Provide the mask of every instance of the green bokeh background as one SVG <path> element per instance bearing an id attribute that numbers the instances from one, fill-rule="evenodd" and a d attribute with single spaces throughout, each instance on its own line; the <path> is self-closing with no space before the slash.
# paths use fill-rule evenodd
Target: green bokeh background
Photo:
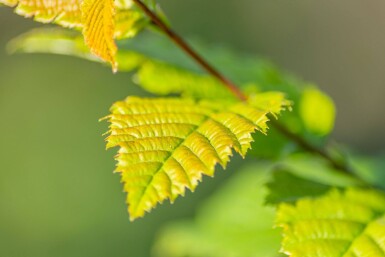
<path id="1" fill-rule="evenodd" d="M 15 257 L 83 257 L 87 256 L 142 257 L 150 256 L 151 245 L 158 229 L 169 221 L 179 218 L 193 216 L 199 203 L 218 188 L 239 167 L 240 159 L 233 160 L 227 172 L 219 171 L 215 179 L 206 178 L 195 194 L 189 194 L 171 207 L 167 203 L 133 224 L 129 222 L 119 177 L 112 174 L 114 150 L 105 152 L 102 133 L 106 131 L 108 124 L 97 120 L 108 113 L 108 109 L 113 102 L 124 98 L 128 95 L 145 95 L 142 91 L 133 84 L 128 74 L 115 74 L 101 65 L 73 58 L 44 55 L 23 55 L 7 56 L 4 49 L 7 41 L 32 27 L 41 25 L 13 14 L 9 8 L 0 8 L 0 204 L 0 256 Z M 182 1 L 162 0 L 161 4 L 176 29 L 185 35 L 202 38 L 211 43 L 230 46 L 241 51 L 268 57 L 284 69 L 294 72 L 307 80 L 315 82 L 335 99 L 339 111 L 334 138 L 368 154 L 375 153 L 384 149 L 385 137 L 385 121 L 383 117 L 385 89 L 385 14 L 385 3 L 380 0 L 343 0 L 339 1 L 283 0 L 224 0 L 219 2 L 199 0 Z"/>

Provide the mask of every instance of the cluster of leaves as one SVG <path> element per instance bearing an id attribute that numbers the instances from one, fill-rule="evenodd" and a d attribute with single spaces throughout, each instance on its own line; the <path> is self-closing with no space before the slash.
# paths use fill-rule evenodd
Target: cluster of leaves
<path id="1" fill-rule="evenodd" d="M 384 233 L 384 217 L 385 195 L 380 191 L 358 188 L 358 182 L 347 177 L 341 177 L 326 164 L 310 155 L 298 154 L 284 160 L 278 166 L 265 163 L 251 164 L 238 170 L 225 186 L 204 202 L 194 220 L 177 221 L 170 224 L 162 230 L 154 247 L 155 256 L 181 257 L 185 256 L 198 257 L 209 256 L 214 257 L 225 256 L 265 256 L 269 257 L 288 256 L 318 256 L 322 257 L 361 256 L 383 256 L 385 250 Z M 282 244 L 280 236 L 282 229 L 284 238 Z M 315 164 L 318 171 L 311 172 Z M 278 254 L 279 247 L 282 255 Z"/>
<path id="2" fill-rule="evenodd" d="M 174 61 L 161 58 L 148 52 L 154 45 L 141 49 L 144 45 L 139 40 L 134 47 L 129 43 L 122 46 L 116 55 L 121 71 L 136 71 L 136 80 L 145 90 L 158 95 L 180 95 L 180 99 L 176 98 L 146 99 L 129 97 L 124 101 L 115 103 L 111 109 L 112 114 L 105 118 L 111 122 L 107 147 L 119 146 L 120 150 L 116 158 L 118 162 L 116 171 L 120 172 L 128 195 L 130 218 L 134 219 L 142 216 L 159 202 L 169 198 L 172 202 L 178 195 L 183 195 L 186 187 L 193 191 L 203 174 L 212 176 L 217 162 L 224 168 L 232 154 L 232 149 L 244 156 L 251 145 L 253 132 L 259 130 L 262 137 L 267 131 L 268 114 L 276 115 L 291 104 L 281 92 L 263 92 L 250 94 L 248 102 L 241 102 L 233 96 L 215 79 L 187 67 L 177 65 L 178 57 L 171 57 Z M 34 52 L 47 52 L 72 55 L 94 60 L 87 47 L 83 44 L 80 34 L 59 30 L 35 30 L 14 40 L 10 45 L 11 51 Z M 158 43 L 153 35 L 148 35 L 143 38 L 146 42 Z M 65 47 L 60 48 L 59 44 Z"/>
<path id="3" fill-rule="evenodd" d="M 92 53 L 111 64 L 115 71 L 117 67 L 116 57 L 117 47 L 114 40 L 135 36 L 141 29 L 149 23 L 148 19 L 142 14 L 130 0 L 75 0 L 61 1 L 39 0 L 1 0 L 0 3 L 8 6 L 15 7 L 15 12 L 20 15 L 27 17 L 32 17 L 37 21 L 44 23 L 54 23 L 66 27 L 81 30 L 85 41 Z M 155 8 L 155 2 L 148 0 L 145 2 Z"/>
<path id="4" fill-rule="evenodd" d="M 207 75 L 168 42 L 153 33 L 143 33 L 134 39 L 120 40 L 116 45 L 114 40 L 131 37 L 151 22 L 130 0 L 75 0 L 71 1 L 25 0 L 0 0 L 5 5 L 14 6 L 17 13 L 42 22 L 53 22 L 66 27 L 73 27 L 75 31 L 63 29 L 37 29 L 22 35 L 11 42 L 8 49 L 12 52 L 47 53 L 70 55 L 94 61 L 107 61 L 116 69 L 134 74 L 134 81 L 144 89 L 161 98 L 143 98 L 130 96 L 113 104 L 110 114 L 104 118 L 111 124 L 107 133 L 107 148 L 119 146 L 116 171 L 122 175 L 131 220 L 140 217 L 168 198 L 172 202 L 187 189 L 194 190 L 204 175 L 213 176 L 217 164 L 225 168 L 234 151 L 244 157 L 249 150 L 254 156 L 275 159 L 275 165 L 252 165 L 204 207 L 195 220 L 173 225 L 164 231 L 155 247 L 161 256 L 278 256 L 279 231 L 270 229 L 274 224 L 283 228 L 284 239 L 281 248 L 281 253 L 293 256 L 337 257 L 342 256 L 385 256 L 385 196 L 378 190 L 360 188 L 362 181 L 339 173 L 321 160 L 311 156 L 293 155 L 299 148 L 275 129 L 266 130 L 269 119 L 278 117 L 283 110 L 294 109 L 280 117 L 280 122 L 291 131 L 317 145 L 324 146 L 333 127 L 335 116 L 335 108 L 332 100 L 313 85 L 299 80 L 281 71 L 265 60 L 236 54 L 224 48 L 213 48 L 194 41 L 194 46 L 234 81 L 248 98 L 246 102 L 238 100 L 215 79 Z M 153 11 L 160 12 L 152 1 L 146 1 Z M 361 174 L 366 181 L 376 181 Z M 200 244 L 199 250 L 191 246 Z"/>

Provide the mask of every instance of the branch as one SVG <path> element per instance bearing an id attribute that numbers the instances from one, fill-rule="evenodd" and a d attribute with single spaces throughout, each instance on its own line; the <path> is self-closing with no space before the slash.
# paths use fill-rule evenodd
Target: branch
<path id="1" fill-rule="evenodd" d="M 151 19 L 153 23 L 160 29 L 179 47 L 205 70 L 210 74 L 215 77 L 220 81 L 238 98 L 243 101 L 247 100 L 247 97 L 243 93 L 237 86 L 224 76 L 211 65 L 201 56 L 185 41 L 176 33 L 170 28 L 151 10 L 142 2 L 139 0 L 133 0 Z"/>
<path id="2" fill-rule="evenodd" d="M 169 27 L 159 16 L 150 9 L 140 0 L 133 0 L 151 20 L 153 24 L 154 24 L 161 30 L 181 49 L 197 63 L 206 71 L 221 82 L 228 89 L 241 101 L 246 101 L 247 97 L 234 83 L 223 75 L 194 50 L 188 43 Z M 278 122 L 271 118 L 271 124 L 282 134 L 291 140 L 295 142 L 306 151 L 317 154 L 328 161 L 333 167 L 352 176 L 352 172 L 346 163 L 342 163 L 336 160 L 324 149 L 319 148 L 313 145 L 300 136 L 295 134 Z"/>
<path id="3" fill-rule="evenodd" d="M 325 149 L 319 148 L 311 144 L 304 139 L 305 138 L 300 137 L 285 127 L 283 125 L 273 118 L 270 119 L 270 124 L 271 124 L 282 134 L 286 137 L 297 143 L 300 147 L 308 152 L 314 153 L 320 156 L 328 161 L 331 165 L 333 167 L 341 171 L 351 174 L 352 172 L 349 166 L 344 162 L 338 161 L 332 157 L 330 153 Z"/>

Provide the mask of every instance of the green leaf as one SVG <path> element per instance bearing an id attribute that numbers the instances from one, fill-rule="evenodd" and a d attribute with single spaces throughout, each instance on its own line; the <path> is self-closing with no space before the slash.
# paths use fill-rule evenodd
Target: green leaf
<path id="1" fill-rule="evenodd" d="M 33 29 L 11 40 L 7 46 L 7 51 L 12 54 L 17 53 L 46 53 L 64 55 L 69 55 L 78 57 L 93 61 L 101 62 L 101 60 L 93 55 L 85 44 L 83 37 L 79 32 L 65 29 L 49 28 L 45 28 L 43 29 L 39 28 L 37 29 Z"/>
<path id="2" fill-rule="evenodd" d="M 266 190 L 263 185 L 268 180 L 271 167 L 264 164 L 251 164 L 236 170 L 230 179 L 209 198 L 204 200 L 203 204 L 197 209 L 197 214 L 193 220 L 177 221 L 165 226 L 161 231 L 156 242 L 154 249 L 155 256 L 164 257 L 251 257 L 258 256 L 269 257 L 278 256 L 280 241 L 280 231 L 273 228 L 275 210 L 271 207 L 262 205 Z"/>
<path id="3" fill-rule="evenodd" d="M 349 158 L 352 164 L 353 168 L 361 178 L 369 184 L 385 190 L 385 155 L 380 153 L 379 155 L 363 156 L 356 156 L 354 155 Z"/>
<path id="4" fill-rule="evenodd" d="M 276 223 L 279 226 L 283 228 L 284 236 L 282 247 L 282 252 L 293 257 L 353 257 L 360 256 L 381 257 L 385 255 L 385 196 L 377 191 L 352 188 L 344 192 L 333 190 L 325 196 L 313 199 L 308 198 L 297 201 L 295 205 L 285 204 L 281 204 L 278 209 Z"/>
<path id="5" fill-rule="evenodd" d="M 342 173 L 341 171 L 331 167 L 329 163 L 324 159 L 320 157 L 311 154 L 301 153 L 297 153 L 290 156 L 278 162 L 280 168 L 289 171 L 294 175 L 298 177 L 318 183 L 335 187 L 339 187 L 343 188 L 357 186 L 363 186 L 362 181 L 355 177 L 348 174 Z"/>
<path id="6" fill-rule="evenodd" d="M 236 100 L 234 96 L 216 79 L 208 75 L 204 75 L 196 74 L 174 66 L 156 61 L 145 61 L 141 66 L 137 75 L 137 82 L 146 90 L 151 93 L 158 95 L 180 94 L 186 97 L 191 97 L 197 99 L 221 99 Z"/>
<path id="7" fill-rule="evenodd" d="M 363 185 L 362 181 L 347 174 L 342 173 L 330 166 L 330 164 L 322 158 L 308 154 L 303 153 L 301 154 L 293 154 L 276 162 L 276 166 L 271 181 L 267 185 L 269 192 L 266 198 L 266 203 L 271 204 L 278 204 L 284 202 L 288 202 L 290 203 L 307 196 L 312 197 L 321 195 L 333 188 L 345 188 L 359 186 Z"/>
<path id="8" fill-rule="evenodd" d="M 304 89 L 303 94 L 301 98 L 299 107 L 301 116 L 305 126 L 308 130 L 316 134 L 320 135 L 324 135 L 329 134 L 332 130 L 334 125 L 335 115 L 335 107 L 333 102 L 330 97 L 325 94 L 319 90 L 315 87 L 309 87 Z"/>
<path id="9" fill-rule="evenodd" d="M 194 190 L 203 175 L 214 176 L 214 167 L 218 163 L 225 168 L 233 149 L 244 157 L 252 141 L 251 134 L 257 129 L 265 134 L 268 111 L 259 109 L 243 103 L 229 103 L 210 101 L 201 101 L 197 102 L 193 100 L 172 98 L 152 99 L 129 97 L 124 101 L 115 103 L 111 109 L 112 114 L 107 117 L 111 124 L 106 147 L 120 146 L 119 153 L 116 158 L 118 163 L 116 170 L 121 173 L 125 190 L 128 194 L 129 213 L 132 220 L 143 215 L 165 199 L 170 199 L 172 203 L 178 195 L 184 195 L 186 188 Z"/>
<path id="10" fill-rule="evenodd" d="M 323 195 L 332 188 L 328 185 L 302 178 L 291 173 L 285 170 L 280 169 L 273 172 L 273 176 L 271 181 L 269 181 L 266 185 L 269 190 L 269 193 L 266 198 L 266 204 L 278 204 L 283 202 L 287 202 L 289 203 L 294 202 L 304 197 L 311 197 Z"/>

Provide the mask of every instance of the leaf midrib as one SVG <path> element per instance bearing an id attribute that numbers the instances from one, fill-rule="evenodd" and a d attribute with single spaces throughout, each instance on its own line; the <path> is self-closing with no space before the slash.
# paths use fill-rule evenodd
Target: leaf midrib
<path id="1" fill-rule="evenodd" d="M 202 122 L 193 129 L 192 129 L 190 133 L 186 135 L 186 136 L 175 148 L 163 162 L 163 163 L 154 173 L 154 174 L 145 187 L 145 188 L 142 192 L 139 199 L 140 199 L 134 210 L 134 213 L 138 213 L 137 212 L 142 203 L 144 196 L 149 188 L 155 177 L 164 167 L 167 162 L 173 157 L 173 153 L 177 151 L 187 140 L 190 136 L 200 128 L 205 122 L 209 120 L 210 116 L 208 116 L 204 115 L 205 119 L 202 119 Z M 171 187 L 172 186 L 172 182 L 170 179 L 170 187 Z M 172 195 L 172 189 L 170 188 L 170 192 Z M 169 177 L 167 173 L 166 172 L 167 177 Z M 137 217 L 137 214 L 133 216 Z"/>

